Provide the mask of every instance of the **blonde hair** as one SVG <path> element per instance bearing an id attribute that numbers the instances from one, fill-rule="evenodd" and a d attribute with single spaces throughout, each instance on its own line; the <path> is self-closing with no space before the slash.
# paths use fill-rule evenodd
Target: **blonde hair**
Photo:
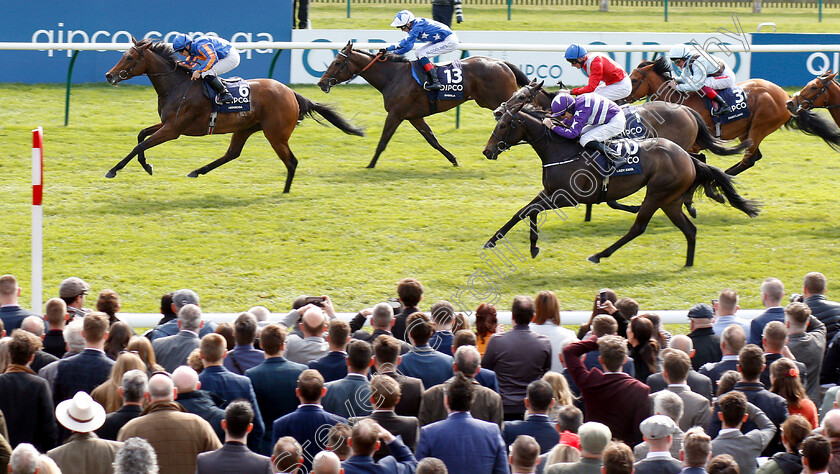
<path id="1" fill-rule="evenodd" d="M 546 461 L 546 466 L 558 463 L 573 462 L 577 462 L 581 456 L 579 450 L 571 446 L 559 444 L 549 451 Z"/>
<path id="2" fill-rule="evenodd" d="M 574 401 L 574 396 L 571 391 L 568 382 L 565 377 L 561 374 L 553 371 L 549 371 L 544 375 L 542 379 L 551 385 L 554 393 L 555 406 L 572 405 Z"/>

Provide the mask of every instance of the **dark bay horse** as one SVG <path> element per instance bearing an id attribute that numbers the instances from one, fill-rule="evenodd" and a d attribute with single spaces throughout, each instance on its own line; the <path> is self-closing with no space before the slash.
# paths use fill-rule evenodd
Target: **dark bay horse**
<path id="1" fill-rule="evenodd" d="M 493 154 L 499 142 L 516 143 L 521 140 L 527 141 L 539 155 L 543 165 L 542 176 L 543 190 L 527 205 L 518 212 L 488 240 L 484 247 L 492 247 L 518 222 L 526 218 L 530 220 L 530 246 L 532 258 L 539 254 L 537 217 L 542 210 L 622 199 L 646 186 L 646 193 L 634 223 L 626 234 L 612 245 L 587 259 L 595 263 L 612 255 L 616 250 L 643 233 L 656 210 L 662 209 L 674 225 L 682 231 L 687 241 L 686 266 L 693 266 L 697 228 L 682 211 L 682 204 L 687 193 L 694 188 L 713 188 L 716 193 L 725 197 L 732 206 L 754 218 L 758 213 L 758 204 L 740 197 L 732 183 L 732 178 L 719 169 L 701 162 L 669 140 L 654 138 L 639 142 L 639 155 L 643 170 L 641 174 L 610 178 L 607 192 L 601 192 L 602 182 L 597 166 L 587 153 L 581 156 L 583 150 L 576 141 L 559 137 L 542 124 L 543 112 L 526 105 L 522 110 L 507 110 L 496 126 L 484 150 L 485 156 Z"/>
<path id="2" fill-rule="evenodd" d="M 322 90 L 328 93 L 332 87 L 360 76 L 382 93 L 387 114 L 382 133 L 373 158 L 367 167 L 372 169 L 398 127 L 404 120 L 408 120 L 426 140 L 430 145 L 446 157 L 453 165 L 457 166 L 457 159 L 439 143 L 424 117 L 451 109 L 469 100 L 474 100 L 480 106 L 492 110 L 512 95 L 518 88 L 529 82 L 527 76 L 511 63 L 493 58 L 474 56 L 461 61 L 463 73 L 463 100 L 439 100 L 433 111 L 426 92 L 412 77 L 410 61 L 402 57 L 390 54 L 381 55 L 353 49 L 353 42 L 348 42 L 328 67 L 318 83 Z"/>
<path id="3" fill-rule="evenodd" d="M 748 118 L 737 120 L 721 126 L 721 139 L 728 140 L 738 138 L 743 142 L 748 139 L 752 142 L 747 149 L 742 160 L 726 170 L 728 174 L 735 175 L 753 166 L 762 156 L 758 146 L 766 136 L 784 126 L 818 136 L 836 150 L 840 145 L 840 130 L 824 119 L 808 111 L 804 111 L 793 117 L 785 105 L 790 98 L 781 87 L 762 79 L 752 79 L 737 84 L 743 88 L 751 114 Z M 644 61 L 630 73 L 632 87 L 629 101 L 648 97 L 652 100 L 658 100 L 686 105 L 702 115 L 708 127 L 713 127 L 711 115 L 700 94 L 694 92 L 688 93 L 678 91 L 673 87 L 671 65 L 669 60 L 663 56 L 654 61 Z"/>
<path id="4" fill-rule="evenodd" d="M 153 174 L 153 166 L 147 163 L 144 154 L 147 149 L 183 135 L 194 136 L 207 135 L 212 103 L 203 94 L 201 81 L 190 81 L 191 72 L 173 60 L 174 52 L 169 44 L 145 39 L 138 42 L 132 38 L 134 46 L 125 52 L 121 59 L 106 75 L 108 82 L 114 85 L 124 80 L 144 74 L 148 76 L 158 95 L 158 112 L 162 122 L 142 130 L 138 136 L 138 145 L 105 175 L 112 179 L 135 155 L 146 173 Z M 238 157 L 247 139 L 260 129 L 288 170 L 283 193 L 289 192 L 298 162 L 288 145 L 288 141 L 299 119 L 317 113 L 344 132 L 353 135 L 364 136 L 363 131 L 349 123 L 328 105 L 313 102 L 273 79 L 250 79 L 251 112 L 219 114 L 213 133 L 233 133 L 228 151 L 220 158 L 186 175 L 193 178 L 208 172 Z"/>
<path id="5" fill-rule="evenodd" d="M 826 108 L 831 115 L 835 123 L 840 127 L 840 86 L 836 79 L 837 74 L 830 71 L 812 80 L 800 91 L 794 94 L 791 99 L 787 104 L 788 110 L 793 114 L 798 114 L 804 110 L 810 110 L 816 108 Z"/>

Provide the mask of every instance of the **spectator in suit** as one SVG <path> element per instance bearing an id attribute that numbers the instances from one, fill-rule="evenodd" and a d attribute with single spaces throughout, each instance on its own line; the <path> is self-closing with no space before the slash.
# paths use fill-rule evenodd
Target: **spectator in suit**
<path id="1" fill-rule="evenodd" d="M 160 305 L 160 314 L 163 316 L 156 326 L 157 327 L 174 320 L 177 318 L 177 311 L 173 309 L 172 305 L 174 292 L 170 292 L 162 295 Z M 152 328 L 142 335 L 151 341 L 150 337 L 155 328 Z"/>
<path id="2" fill-rule="evenodd" d="M 107 414 L 102 426 L 95 431 L 100 438 L 110 440 L 116 440 L 119 430 L 129 421 L 140 416 L 143 410 L 143 403 L 148 401 L 148 378 L 145 371 L 137 370 L 128 370 L 122 377 L 121 384 L 119 391 L 123 401 L 122 407 L 114 412 Z"/>
<path id="3" fill-rule="evenodd" d="M 547 474 L 562 474 L 566 473 L 583 474 L 601 474 L 602 460 L 602 454 L 611 440 L 612 434 L 609 428 L 601 423 L 593 422 L 587 422 L 582 425 L 578 432 L 580 437 L 581 447 L 580 453 L 582 457 L 576 462 L 560 463 L 547 466 L 544 471 Z"/>
<path id="4" fill-rule="evenodd" d="M 187 289 L 181 289 L 172 293 L 170 308 L 171 313 L 178 315 L 183 307 L 190 304 L 196 306 L 200 306 L 199 296 L 194 291 Z M 178 334 L 181 329 L 178 322 L 178 318 L 169 319 L 165 316 L 159 325 L 150 332 L 147 337 L 152 341 L 161 338 Z M 199 337 L 202 337 L 215 331 L 216 327 L 215 323 L 202 321 L 202 325 L 195 327 Z M 165 299 L 165 295 L 162 301 L 162 306 Z"/>
<path id="5" fill-rule="evenodd" d="M 40 341 L 34 335 L 18 329 L 14 331 L 8 344 L 10 364 L 0 378 L 0 412 L 4 413 L 9 436 L 8 441 L 13 447 L 23 443 L 29 443 L 44 452 L 56 446 L 57 438 L 57 430 L 53 409 L 53 402 L 48 383 L 34 374 L 28 367 L 40 345 Z"/>
<path id="6" fill-rule="evenodd" d="M 350 329 L 353 338 L 363 340 L 371 344 L 381 335 L 393 336 L 392 329 L 395 325 L 394 308 L 388 303 L 383 302 L 376 305 L 370 310 L 364 310 L 358 313 L 350 323 Z M 362 329 L 367 315 L 371 316 L 370 322 L 373 329 L 372 333 Z M 404 341 L 400 341 L 401 345 L 401 354 L 405 354 L 410 350 L 410 346 Z"/>
<path id="7" fill-rule="evenodd" d="M 336 415 L 326 412 L 321 405 L 321 401 L 327 390 L 324 386 L 323 377 L 316 370 L 308 369 L 300 374 L 296 391 L 300 404 L 296 410 L 274 421 L 273 426 L 272 445 L 280 438 L 284 436 L 291 436 L 302 446 L 304 453 L 304 473 L 311 469 L 311 461 L 316 453 L 325 448 L 323 434 L 328 426 L 347 422 L 347 420 Z"/>
<path id="8" fill-rule="evenodd" d="M 784 310 L 781 304 L 785 294 L 783 283 L 779 279 L 770 277 L 764 280 L 760 290 L 762 303 L 766 309 L 762 314 L 751 320 L 750 325 L 750 336 L 747 342 L 750 344 L 754 344 L 762 347 L 762 336 L 765 325 L 772 321 L 777 321 L 784 322 L 785 318 L 784 314 Z"/>
<path id="9" fill-rule="evenodd" d="M 448 474 L 448 470 L 443 462 L 439 459 L 432 457 L 428 457 L 419 461 L 415 474 Z"/>
<path id="10" fill-rule="evenodd" d="M 48 451 L 46 455 L 54 460 L 64 474 L 78 474 L 111 472 L 116 450 L 122 446 L 121 442 L 101 439 L 93 432 L 104 424 L 106 416 L 104 408 L 96 402 L 86 392 L 78 392 L 73 398 L 62 402 L 56 407 L 55 415 L 58 421 L 73 434 L 60 446 Z"/>
<path id="11" fill-rule="evenodd" d="M 738 365 L 738 355 L 746 343 L 746 334 L 741 326 L 733 324 L 725 329 L 721 335 L 720 349 L 723 355 L 719 362 L 711 362 L 706 364 L 700 368 L 699 373 L 709 377 L 715 387 L 719 379 L 723 373 L 729 370 L 736 370 Z"/>
<path id="12" fill-rule="evenodd" d="M 474 346 L 461 346 L 455 352 L 456 356 L 453 366 L 455 373 L 463 375 L 473 386 L 472 400 L 470 404 L 470 413 L 472 418 L 497 424 L 501 430 L 503 419 L 503 409 L 501 396 L 495 392 L 478 384 L 474 377 L 478 371 L 480 360 L 480 355 Z M 418 418 L 422 427 L 445 419 L 447 415 L 445 397 L 448 387 L 456 378 L 453 377 L 443 383 L 430 388 L 423 394 Z"/>
<path id="13" fill-rule="evenodd" d="M 199 416 L 210 424 L 220 441 L 224 442 L 225 434 L 222 425 L 225 414 L 223 407 L 226 401 L 217 395 L 211 392 L 200 390 L 201 386 L 197 371 L 187 366 L 179 366 L 172 374 L 172 380 L 177 390 L 176 401 L 183 407 L 185 411 Z"/>
<path id="14" fill-rule="evenodd" d="M 773 424 L 761 410 L 748 402 L 746 396 L 738 391 L 732 391 L 720 397 L 717 403 L 719 410 L 717 414 L 722 423 L 723 428 L 712 442 L 712 455 L 729 454 L 735 458 L 744 474 L 753 474 L 756 470 L 756 460 L 772 438 L 776 430 Z M 742 425 L 749 418 L 753 420 L 759 428 L 751 430 L 745 434 L 741 432 Z"/>
<path id="15" fill-rule="evenodd" d="M 682 445 L 685 433 L 678 427 L 678 422 L 682 417 L 685 411 L 682 399 L 675 393 L 668 391 L 662 391 L 653 395 L 653 414 L 666 416 L 673 421 L 673 429 L 671 436 L 670 455 L 677 460 Z M 636 459 L 642 459 L 646 457 L 649 451 L 649 445 L 644 442 L 637 444 L 634 448 L 634 452 Z"/>
<path id="16" fill-rule="evenodd" d="M 784 357 L 783 352 L 789 352 L 789 348 L 787 348 L 788 338 L 787 328 L 784 322 L 776 321 L 770 321 L 764 328 L 764 333 L 762 337 L 763 344 L 765 351 L 765 368 L 760 377 L 760 381 L 768 391 L 772 386 L 770 379 L 770 367 L 772 363 Z M 796 360 L 795 363 L 799 371 L 802 384 L 806 385 L 807 370 L 805 364 Z"/>
<path id="17" fill-rule="evenodd" d="M 707 472 L 705 467 L 711 458 L 711 439 L 704 431 L 701 427 L 694 427 L 685 433 L 683 447 L 680 453 L 680 458 L 683 462 L 683 467 L 682 474 L 703 474 Z"/>
<path id="18" fill-rule="evenodd" d="M 506 451 L 498 425 L 475 419 L 468 413 L 474 398 L 475 384 L 462 374 L 458 373 L 448 385 L 444 399 L 450 413 L 447 419 L 422 427 L 416 453 L 418 458 L 433 457 L 441 459 L 450 471 L 457 473 L 494 474 L 505 474 L 509 473 Z M 475 453 L 481 453 L 480 457 Z"/>
<path id="19" fill-rule="evenodd" d="M 525 296 L 515 296 L 512 306 L 512 318 L 515 325 L 512 330 L 492 337 L 487 346 L 481 365 L 496 373 L 503 402 L 506 420 L 522 420 L 525 412 L 524 400 L 526 388 L 529 383 L 542 377 L 551 367 L 551 341 L 545 336 L 533 332 L 528 326 L 536 313 L 532 298 Z"/>
<path id="20" fill-rule="evenodd" d="M 801 451 L 802 454 L 803 474 L 808 474 L 825 473 L 831 458 L 831 446 L 829 440 L 822 435 L 812 434 L 803 441 Z"/>
<path id="21" fill-rule="evenodd" d="M 684 384 L 687 384 L 691 391 L 702 396 L 711 402 L 712 398 L 712 382 L 708 377 L 697 372 L 689 365 L 689 369 Z M 691 358 L 695 353 L 692 340 L 685 335 L 674 335 L 669 342 L 669 349 L 681 351 L 689 357 L 689 364 L 691 363 Z M 672 377 L 671 382 L 665 382 L 664 371 L 649 376 L 646 383 L 650 388 L 652 393 L 666 389 L 669 383 L 676 383 Z M 664 362 L 664 357 L 665 351 L 662 351 L 661 356 Z"/>
<path id="22" fill-rule="evenodd" d="M 640 428 L 643 438 L 649 449 L 645 457 L 635 464 L 636 474 L 678 474 L 682 469 L 681 463 L 671 455 L 672 435 L 676 427 L 672 419 L 663 415 L 654 415 L 641 422 Z"/>
<path id="23" fill-rule="evenodd" d="M 165 374 L 155 374 L 149 381 L 149 391 L 151 402 L 145 411 L 146 414 L 130 421 L 119 431 L 118 440 L 123 441 L 133 437 L 144 438 L 153 446 L 157 456 L 161 474 L 176 474 L 195 471 L 197 455 L 202 452 L 211 451 L 221 448 L 222 444 L 208 422 L 194 414 L 182 412 L 180 405 L 174 402 L 176 390 L 170 377 Z"/>
<path id="24" fill-rule="evenodd" d="M 79 354 L 67 359 L 60 360 L 55 378 L 53 397 L 55 404 L 73 397 L 79 391 L 92 392 L 94 388 L 107 380 L 115 363 L 104 354 L 104 342 L 108 334 L 108 317 L 102 312 L 91 312 L 84 317 L 82 334 L 85 340 L 85 349 Z"/>
<path id="25" fill-rule="evenodd" d="M 66 341 L 66 351 L 62 358 L 47 365 L 38 372 L 38 376 L 48 381 L 51 388 L 54 386 L 55 376 L 60 362 L 82 352 L 85 347 L 85 341 L 82 335 L 83 327 L 83 319 L 79 318 L 67 324 L 63 332 L 63 336 Z"/>
<path id="26" fill-rule="evenodd" d="M 400 365 L 400 370 L 404 375 L 421 379 L 427 388 L 444 382 L 453 375 L 452 366 L 453 358 L 435 350 L 428 344 L 433 332 L 432 326 L 428 316 L 423 313 L 414 313 L 407 320 L 409 339 L 412 345 L 411 351 L 403 356 Z"/>
<path id="27" fill-rule="evenodd" d="M 322 401 L 323 406 L 326 411 L 348 419 L 354 417 L 363 417 L 369 415 L 372 409 L 369 399 L 371 391 L 368 376 L 372 361 L 372 347 L 365 341 L 354 340 L 348 344 L 348 354 L 347 361 L 348 373 L 346 377 L 326 384 L 327 392 Z"/>
<path id="28" fill-rule="evenodd" d="M 324 312 L 320 307 L 312 306 L 304 312 L 299 325 L 302 332 L 303 338 L 294 334 L 289 335 L 286 342 L 286 356 L 288 360 L 302 364 L 306 364 L 310 361 L 319 359 L 324 356 L 329 352 L 329 348 L 328 344 L 324 339 L 324 333 L 327 327 L 327 320 Z"/>
<path id="29" fill-rule="evenodd" d="M 452 350 L 454 335 L 452 330 L 455 320 L 455 312 L 454 307 L 449 301 L 438 301 L 432 305 L 430 310 L 432 323 L 434 328 L 434 332 L 429 341 L 430 347 L 442 353 L 451 357 L 453 355 Z"/>
<path id="30" fill-rule="evenodd" d="M 158 473 L 157 456 L 152 445 L 148 443 L 145 439 L 135 437 L 124 440 L 123 444 L 117 451 L 114 461 L 113 466 L 115 474 L 154 474 Z"/>
<path id="31" fill-rule="evenodd" d="M 802 464 L 799 452 L 802 442 L 812 431 L 811 425 L 805 418 L 800 415 L 791 415 L 782 425 L 781 429 L 782 433 L 781 438 L 786 451 L 775 454 L 762 465 L 757 472 L 760 474 L 782 474 L 790 472 L 801 472 L 802 468 Z"/>
<path id="32" fill-rule="evenodd" d="M 250 379 L 245 376 L 240 376 L 232 373 L 223 367 L 223 360 L 226 355 L 226 345 L 223 337 L 217 334 L 209 334 L 202 339 L 199 347 L 204 368 L 199 377 L 204 390 L 213 392 L 228 403 L 237 399 L 245 399 L 251 404 L 256 416 L 253 429 L 248 436 L 248 447 L 256 452 L 259 448 L 260 439 L 263 435 L 265 428 L 259 406 Z"/>
<path id="33" fill-rule="evenodd" d="M 788 334 L 788 341 L 787 345 L 796 360 L 804 363 L 807 371 L 805 389 L 808 397 L 816 403 L 820 402 L 820 376 L 826 343 L 826 328 L 820 321 L 812 330 L 806 332 L 811 315 L 811 309 L 803 303 L 790 303 L 785 309 L 785 317 Z"/>
<path id="34" fill-rule="evenodd" d="M 250 403 L 244 400 L 237 400 L 230 403 L 225 410 L 225 415 L 222 424 L 225 434 L 225 444 L 216 451 L 200 453 L 197 458 L 196 474 L 206 473 L 219 474 L 229 473 L 234 474 L 269 474 L 273 472 L 270 458 L 251 452 L 246 445 L 248 434 L 254 427 L 253 422 L 255 415 Z"/>
<path id="35" fill-rule="evenodd" d="M 691 367 L 689 357 L 683 352 L 668 348 L 664 353 L 663 365 L 664 369 L 663 376 L 668 385 L 666 389 L 676 394 L 682 399 L 684 407 L 684 415 L 680 418 L 678 423 L 681 430 L 685 431 L 694 426 L 707 426 L 711 416 L 711 406 L 709 400 L 691 390 L 690 386 L 686 384 L 687 374 Z M 656 394 L 651 394 L 652 398 Z"/>
<path id="36" fill-rule="evenodd" d="M 173 372 L 178 366 L 186 364 L 187 358 L 192 350 L 199 347 L 200 341 L 199 333 L 203 325 L 201 309 L 195 304 L 185 304 L 178 312 L 178 317 L 176 323 L 179 330 L 175 335 L 160 337 L 153 340 L 153 348 L 157 362 L 168 372 Z"/>
<path id="37" fill-rule="evenodd" d="M 46 311 L 44 317 L 48 325 L 48 329 L 43 340 L 44 351 L 58 358 L 62 358 L 67 349 L 63 335 L 63 331 L 68 317 L 66 303 L 59 298 L 52 298 L 46 302 Z"/>
<path id="38" fill-rule="evenodd" d="M 302 465 L 304 460 L 301 446 L 292 436 L 286 436 L 277 440 L 272 450 L 271 463 L 275 472 L 284 473 L 297 473 Z M 317 461 L 318 456 L 314 457 Z"/>
<path id="39" fill-rule="evenodd" d="M 537 296 L 535 302 L 535 315 L 533 320 L 529 325 L 530 329 L 536 333 L 548 337 L 551 343 L 551 370 L 558 373 L 563 372 L 563 366 L 559 356 L 561 350 L 560 346 L 566 339 L 577 340 L 576 334 L 572 330 L 561 327 L 561 318 L 559 308 L 559 301 L 555 293 L 549 290 L 543 290 Z"/>
<path id="40" fill-rule="evenodd" d="M 399 416 L 394 412 L 394 408 L 400 397 L 400 388 L 398 382 L 390 377 L 377 374 L 371 381 L 371 391 L 370 402 L 374 409 L 372 413 L 367 418 L 374 420 L 382 427 L 396 436 L 400 436 L 404 444 L 413 452 L 416 446 L 420 427 L 418 419 L 414 417 Z M 374 461 L 378 461 L 391 453 L 386 445 L 382 445 L 373 455 Z M 354 423 L 359 419 L 352 419 L 350 423 Z"/>
<path id="41" fill-rule="evenodd" d="M 397 283 L 397 292 L 399 299 L 403 306 L 403 310 L 395 316 L 395 323 L 392 330 L 395 337 L 400 340 L 405 342 L 409 342 L 407 331 L 408 325 L 407 319 L 411 315 L 419 311 L 418 304 L 422 300 L 423 290 L 422 284 L 416 278 L 404 278 Z"/>
<path id="42" fill-rule="evenodd" d="M 425 389 L 422 380 L 399 373 L 396 368 L 401 362 L 400 350 L 402 342 L 391 336 L 381 335 L 373 343 L 374 367 L 377 374 L 389 376 L 400 384 L 401 397 L 395 408 L 395 414 L 402 416 L 417 416 L 420 410 L 421 400 Z"/>
<path id="43" fill-rule="evenodd" d="M 69 277 L 62 281 L 59 287 L 59 297 L 66 303 L 70 321 L 76 318 L 84 318 L 91 310 L 84 307 L 87 292 L 90 291 L 90 285 L 83 280 L 77 277 Z"/>
<path id="44" fill-rule="evenodd" d="M 21 322 L 20 329 L 31 333 L 43 341 L 45 336 L 45 323 L 42 317 L 38 316 L 28 316 Z M 35 357 L 29 367 L 36 373 L 42 368 L 51 363 L 59 360 L 59 358 L 40 349 L 35 353 Z"/>
<path id="45" fill-rule="evenodd" d="M 256 339 L 258 327 L 256 317 L 252 314 L 248 312 L 243 312 L 237 318 L 234 323 L 234 336 L 236 344 L 232 350 L 228 352 L 223 364 L 226 369 L 237 375 L 243 375 L 247 370 L 260 364 L 264 359 L 264 352 L 254 348 L 254 343 Z"/>
<path id="46" fill-rule="evenodd" d="M 120 388 L 124 374 L 130 370 L 145 370 L 146 366 L 138 356 L 130 352 L 124 352 L 117 357 L 108 380 L 96 387 L 90 394 L 94 400 L 105 408 L 107 414 L 116 411 L 123 406 L 123 398 L 120 392 Z"/>
<path id="47" fill-rule="evenodd" d="M 607 314 L 603 314 L 594 317 L 591 322 L 591 334 L 598 338 L 608 335 L 618 335 L 619 326 L 614 317 Z M 587 369 L 597 368 L 602 371 L 606 371 L 599 361 L 599 351 L 596 349 L 583 355 L 581 359 Z M 621 371 L 626 373 L 635 378 L 635 362 L 633 358 L 628 356 L 622 367 Z M 568 340 L 561 342 L 561 348 L 565 348 L 573 340 Z M 619 336 L 625 337 L 626 331 Z"/>
<path id="48" fill-rule="evenodd" d="M 349 458 L 351 454 L 351 451 L 347 442 L 351 435 L 352 430 L 348 423 L 341 422 L 331 426 L 327 433 L 326 450 L 335 453 L 339 460 L 343 461 Z"/>
<path id="49" fill-rule="evenodd" d="M 479 370 L 475 377 L 476 381 L 481 385 L 494 391 L 499 394 L 498 380 L 494 371 L 479 366 Z M 454 336 L 451 351 L 454 355 L 458 348 L 464 345 L 476 346 L 477 339 L 474 333 L 470 330 L 464 329 L 456 332 Z"/>
<path id="50" fill-rule="evenodd" d="M 596 340 L 594 335 L 583 340 L 570 344 L 564 350 L 566 367 L 583 395 L 587 420 L 600 422 L 608 426 L 617 439 L 635 444 L 642 440 L 637 428 L 640 422 L 648 417 L 650 411 L 648 397 L 650 388 L 626 373 L 618 372 L 626 357 L 627 349 L 626 342 L 618 336 L 604 336 Z M 580 355 L 597 347 L 600 352 L 599 360 L 606 372 L 597 369 L 587 370 L 580 361 Z M 622 403 L 615 403 L 614 395 L 618 393 L 622 394 Z"/>
<path id="51" fill-rule="evenodd" d="M 350 327 L 347 322 L 340 319 L 335 319 L 329 322 L 327 333 L 327 340 L 329 348 L 329 352 L 324 356 L 317 360 L 309 361 L 308 368 L 320 371 L 326 382 L 330 382 L 344 378 L 348 374 L 347 349 L 347 345 L 350 340 Z"/>
<path id="52" fill-rule="evenodd" d="M 690 332 L 687 336 L 692 340 L 695 352 L 692 358 L 692 369 L 699 371 L 702 366 L 708 363 L 713 363 L 721 360 L 723 354 L 722 353 L 720 337 L 715 334 L 712 327 L 713 326 L 714 312 L 712 308 L 708 305 L 700 303 L 694 306 L 690 309 L 687 315 L 690 325 Z"/>
<path id="53" fill-rule="evenodd" d="M 715 318 L 713 328 L 714 333 L 720 336 L 726 328 L 733 324 L 737 324 L 743 328 L 746 335 L 746 339 L 750 339 L 750 321 L 739 317 L 735 315 L 739 308 L 738 301 L 738 295 L 736 291 L 731 289 L 725 289 L 718 295 L 718 302 L 715 311 Z"/>
<path id="54" fill-rule="evenodd" d="M 304 365 L 292 362 L 284 357 L 286 334 L 284 329 L 276 324 L 269 324 L 262 329 L 260 337 L 261 346 L 265 353 L 265 360 L 259 365 L 246 371 L 246 375 L 251 381 L 266 429 L 257 452 L 264 455 L 270 454 L 273 445 L 272 441 L 271 428 L 275 420 L 294 411 L 298 405 L 298 400 L 295 394 L 300 374 L 308 368 Z"/>
<path id="55" fill-rule="evenodd" d="M 399 474 L 403 473 L 412 474 L 417 466 L 417 460 L 411 452 L 402 442 L 400 438 L 396 437 L 371 419 L 364 419 L 353 425 L 352 434 L 348 442 L 352 452 L 352 456 L 341 463 L 346 474 L 368 473 Z M 373 456 L 374 452 L 378 450 L 383 442 L 388 445 L 389 451 L 394 455 L 386 457 L 379 461 L 374 461 Z"/>
<path id="56" fill-rule="evenodd" d="M 811 310 L 813 315 L 822 322 L 826 326 L 827 334 L 827 341 L 834 342 L 834 336 L 840 331 L 840 303 L 832 301 L 826 299 L 825 294 L 827 287 L 827 279 L 821 272 L 809 272 L 803 279 L 803 301 Z"/>
<path id="57" fill-rule="evenodd" d="M 522 434 L 517 437 L 510 447 L 510 462 L 511 472 L 516 473 L 535 473 L 539 459 L 540 450 L 540 446 L 532 436 Z"/>
<path id="58" fill-rule="evenodd" d="M 330 451 L 320 451 L 315 457 L 313 461 L 313 469 L 312 474 L 344 474 L 344 470 L 342 467 L 341 462 L 336 454 Z"/>
<path id="59" fill-rule="evenodd" d="M 525 421 L 505 421 L 502 433 L 505 444 L 508 446 L 514 443 L 519 435 L 532 435 L 539 445 L 539 455 L 547 452 L 559 442 L 559 434 L 548 417 L 548 413 L 554 402 L 553 397 L 553 388 L 542 379 L 531 382 L 528 386 L 524 403 L 528 414 Z"/>
<path id="60" fill-rule="evenodd" d="M 7 275 L 0 276 L 0 319 L 3 323 L 6 331 L 10 333 L 15 329 L 19 328 L 25 317 L 32 316 L 40 316 L 32 312 L 24 309 L 17 303 L 22 292 L 16 278 L 12 275 Z"/>

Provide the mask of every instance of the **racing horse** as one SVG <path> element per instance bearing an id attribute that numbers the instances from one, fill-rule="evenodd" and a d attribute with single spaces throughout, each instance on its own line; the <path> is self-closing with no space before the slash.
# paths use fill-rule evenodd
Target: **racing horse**
<path id="1" fill-rule="evenodd" d="M 807 110 L 800 111 L 795 117 L 788 110 L 786 104 L 790 97 L 782 88 L 771 82 L 761 79 L 752 79 L 737 84 L 743 88 L 751 115 L 747 118 L 734 121 L 721 126 L 721 139 L 728 140 L 738 138 L 742 143 L 748 139 L 752 142 L 747 148 L 742 160 L 727 169 L 726 174 L 735 175 L 753 166 L 762 156 L 759 147 L 764 137 L 784 126 L 790 129 L 798 129 L 807 134 L 819 136 L 835 150 L 840 150 L 840 130 L 825 119 Z M 713 127 L 712 117 L 700 94 L 695 92 L 689 93 L 677 91 L 673 86 L 670 60 L 662 56 L 654 61 L 643 61 L 631 73 L 631 93 L 626 100 L 631 101 L 647 97 L 653 100 L 659 100 L 686 105 L 701 114 L 708 127 Z"/>
<path id="2" fill-rule="evenodd" d="M 439 143 L 424 117 L 451 109 L 469 100 L 474 100 L 479 106 L 493 110 L 508 98 L 521 86 L 528 84 L 528 77 L 512 63 L 488 57 L 474 56 L 461 61 L 463 73 L 463 100 L 439 100 L 431 105 L 425 89 L 413 79 L 410 61 L 400 56 L 390 54 L 372 53 L 354 49 L 351 41 L 338 53 L 318 82 L 319 87 L 326 93 L 334 86 L 360 76 L 382 93 L 387 114 L 382 133 L 374 155 L 367 168 L 373 168 L 400 124 L 407 119 L 430 145 L 446 157 L 453 165 L 457 166 L 457 159 Z"/>
<path id="3" fill-rule="evenodd" d="M 788 110 L 793 114 L 798 114 L 803 110 L 810 110 L 816 108 L 826 108 L 831 115 L 835 123 L 840 127 L 840 86 L 836 79 L 837 73 L 832 73 L 830 69 L 824 74 L 810 81 L 803 89 L 792 96 L 791 100 L 787 102 Z"/>
<path id="4" fill-rule="evenodd" d="M 638 143 L 638 154 L 642 167 L 642 173 L 628 176 L 611 176 L 606 191 L 600 191 L 602 182 L 597 164 L 593 163 L 588 152 L 580 157 L 583 150 L 576 140 L 565 139 L 548 130 L 542 123 L 543 112 L 529 105 L 520 108 L 506 109 L 493 131 L 484 151 L 485 156 L 492 157 L 499 142 L 514 143 L 525 140 L 534 148 L 542 162 L 542 178 L 543 190 L 527 205 L 520 210 L 487 241 L 485 248 L 493 247 L 517 223 L 527 217 L 530 221 L 530 248 L 532 258 L 539 254 L 537 218 L 540 212 L 550 209 L 620 199 L 646 187 L 646 193 L 634 223 L 626 234 L 608 248 L 589 257 L 589 261 L 596 263 L 608 257 L 625 244 L 643 233 L 656 210 L 662 209 L 674 225 L 681 230 L 687 240 L 686 266 L 693 266 L 696 240 L 696 227 L 682 211 L 682 204 L 687 193 L 694 188 L 712 189 L 721 199 L 725 198 L 732 206 L 752 217 L 758 216 L 759 208 L 757 204 L 740 196 L 733 185 L 732 178 L 719 169 L 702 162 L 669 140 L 654 138 L 630 143 Z"/>
<path id="5" fill-rule="evenodd" d="M 209 130 L 212 103 L 203 93 L 201 82 L 190 80 L 191 72 L 174 59 L 175 53 L 170 44 L 145 39 L 138 42 L 132 37 L 134 45 L 125 52 L 120 60 L 105 76 L 112 85 L 139 75 L 147 75 L 158 95 L 158 111 L 161 121 L 140 131 L 137 146 L 124 158 L 106 173 L 106 178 L 113 178 L 135 155 L 145 171 L 151 176 L 154 168 L 146 162 L 145 150 L 183 135 L 202 136 L 211 133 L 233 133 L 227 152 L 220 158 L 189 173 L 187 177 L 197 177 L 239 157 L 246 140 L 260 129 L 288 170 L 283 193 L 289 192 L 298 162 L 288 145 L 288 141 L 298 122 L 307 115 L 317 120 L 315 112 L 347 134 L 363 136 L 364 132 L 351 124 L 328 105 L 313 102 L 273 79 L 259 79 L 249 80 L 251 103 L 251 112 L 219 114 L 214 131 Z"/>

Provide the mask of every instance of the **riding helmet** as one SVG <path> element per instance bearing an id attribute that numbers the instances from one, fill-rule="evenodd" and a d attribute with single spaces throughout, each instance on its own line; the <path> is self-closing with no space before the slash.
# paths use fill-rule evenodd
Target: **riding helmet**
<path id="1" fill-rule="evenodd" d="M 402 10 L 396 14 L 393 21 L 390 26 L 400 28 L 411 23 L 416 19 L 413 13 L 408 10 Z"/>
<path id="2" fill-rule="evenodd" d="M 564 115 L 568 111 L 574 108 L 575 104 L 575 99 L 572 95 L 563 93 L 558 93 L 551 103 L 551 107 L 552 117 L 558 117 Z"/>
<path id="3" fill-rule="evenodd" d="M 192 41 L 192 37 L 191 39 L 188 35 L 181 33 L 177 33 L 174 38 L 172 44 L 173 49 L 177 52 L 181 51 L 187 48 Z"/>
<path id="4" fill-rule="evenodd" d="M 690 50 L 686 45 L 682 44 L 678 44 L 673 46 L 668 53 L 668 58 L 672 60 L 679 59 L 688 59 L 692 54 Z"/>
<path id="5" fill-rule="evenodd" d="M 579 44 L 573 43 L 566 49 L 565 54 L 565 59 L 570 60 L 576 60 L 584 57 L 587 55 L 587 51 Z"/>

